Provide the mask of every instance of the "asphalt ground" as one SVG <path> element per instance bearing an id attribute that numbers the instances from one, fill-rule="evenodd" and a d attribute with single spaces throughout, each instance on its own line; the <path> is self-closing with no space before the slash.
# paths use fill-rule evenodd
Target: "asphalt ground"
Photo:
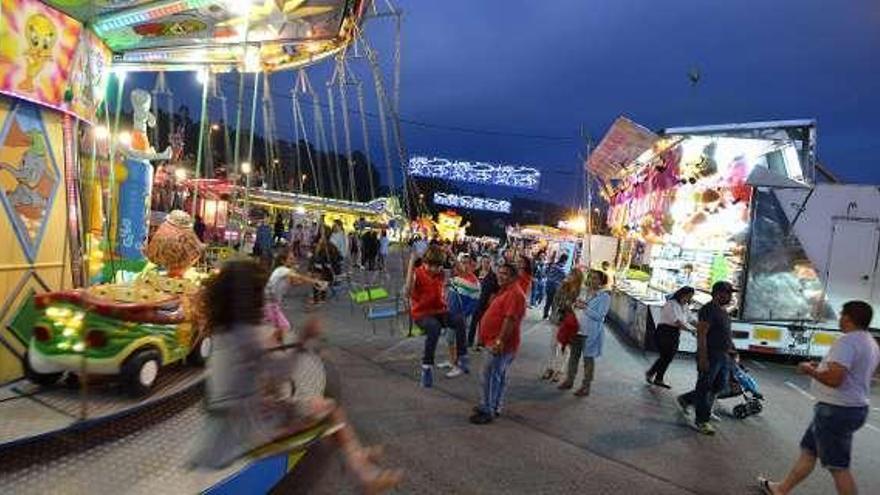
<path id="1" fill-rule="evenodd" d="M 675 396 L 693 387 L 696 375 L 694 360 L 688 355 L 677 357 L 666 376 L 672 391 L 646 385 L 643 374 L 657 356 L 627 347 L 609 328 L 603 356 L 598 361 L 591 396 L 581 399 L 537 378 L 548 353 L 553 328 L 531 309 L 522 325 L 523 345 L 510 371 L 504 415 L 490 425 L 474 426 L 467 419 L 480 394 L 477 373 L 448 380 L 438 374 L 433 389 L 419 388 L 418 372 L 424 337 L 405 337 L 406 320 L 377 322 L 375 334 L 364 318 L 361 307 L 352 307 L 345 294 L 306 315 L 303 308 L 304 288 L 292 293 L 287 309 L 292 323 L 312 315 L 321 319 L 325 326 L 326 359 L 336 367 L 342 378 L 342 404 L 365 442 L 385 446 L 385 465 L 405 470 L 405 480 L 395 493 L 443 494 L 548 493 L 670 494 L 675 493 L 726 494 L 757 493 L 756 476 L 783 477 L 798 454 L 798 443 L 811 418 L 813 402 L 807 378 L 795 374 L 793 364 L 745 355 L 744 362 L 766 398 L 762 414 L 738 420 L 728 412 L 740 399 L 719 400 L 722 420 L 714 437 L 698 435 L 681 416 L 674 404 Z M 855 436 L 852 468 L 863 493 L 880 493 L 880 401 L 875 388 L 873 409 L 866 425 Z M 328 470 L 317 493 L 353 493 L 353 484 L 338 466 Z M 819 468 L 797 493 L 818 494 L 834 493 L 829 473 Z M 399 283 L 399 273 L 382 283 L 393 292 Z M 472 353 L 472 369 L 479 370 L 481 354 Z M 442 344 L 438 349 L 438 363 L 445 355 Z"/>

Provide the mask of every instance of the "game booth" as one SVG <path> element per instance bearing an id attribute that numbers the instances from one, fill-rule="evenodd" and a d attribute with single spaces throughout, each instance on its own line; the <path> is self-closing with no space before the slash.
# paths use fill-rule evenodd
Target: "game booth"
<path id="1" fill-rule="evenodd" d="M 150 91 L 125 87 L 126 72 L 197 71 L 203 76 L 232 71 L 257 76 L 281 70 L 298 69 L 345 50 L 360 32 L 368 0 L 279 1 L 259 4 L 235 0 L 174 0 L 117 2 L 0 0 L 0 243 L 0 416 L 0 493 L 168 493 L 265 493 L 291 472 L 315 440 L 332 427 L 324 424 L 294 437 L 282 439 L 217 471 L 190 470 L 182 440 L 195 436 L 202 421 L 203 367 L 211 352 L 211 337 L 201 314 L 198 293 L 207 273 L 195 267 L 205 247 L 193 232 L 193 216 L 200 215 L 212 229 L 226 229 L 230 188 L 227 183 L 200 180 L 208 82 L 205 76 L 198 144 L 171 140 L 172 146 L 157 152 L 150 142 L 157 119 Z M 188 181 L 189 203 L 157 215 L 150 213 L 156 167 L 180 160 L 185 147 L 196 152 L 195 176 Z M 295 371 L 297 394 L 326 394 L 331 387 L 317 354 L 302 360 Z M 363 208 L 363 214 L 386 215 L 387 211 L 372 204 Z"/>
<path id="2" fill-rule="evenodd" d="M 694 286 L 696 307 L 709 301 L 711 284 L 724 279 L 737 289 L 732 306 L 734 344 L 739 350 L 785 355 L 822 357 L 839 335 L 836 324 L 842 303 L 851 299 L 864 299 L 880 310 L 878 251 L 880 240 L 880 191 L 876 186 L 845 185 L 817 182 L 815 175 L 816 123 L 806 120 L 667 129 L 656 134 L 622 117 L 616 121 L 586 164 L 601 182 L 609 205 L 607 223 L 621 242 L 610 316 L 616 327 L 639 346 L 652 349 L 654 327 L 666 298 L 681 286 Z M 682 333 L 680 349 L 693 352 L 697 345 L 691 334 Z"/>

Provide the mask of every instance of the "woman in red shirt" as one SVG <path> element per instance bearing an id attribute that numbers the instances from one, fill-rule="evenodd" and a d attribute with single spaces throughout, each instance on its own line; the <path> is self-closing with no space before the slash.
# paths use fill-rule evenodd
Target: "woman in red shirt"
<path id="1" fill-rule="evenodd" d="M 446 279 L 443 269 L 445 254 L 438 246 L 431 246 L 425 254 L 419 267 L 414 269 L 415 257 L 410 262 L 405 289 L 410 298 L 411 317 L 415 324 L 425 331 L 426 336 L 422 361 L 421 378 L 421 385 L 427 388 L 433 385 L 433 370 L 435 353 L 442 328 L 452 328 L 455 332 L 458 363 L 454 363 L 465 373 L 469 372 L 466 335 L 464 322 L 460 315 L 451 315 L 448 310 L 445 291 Z"/>

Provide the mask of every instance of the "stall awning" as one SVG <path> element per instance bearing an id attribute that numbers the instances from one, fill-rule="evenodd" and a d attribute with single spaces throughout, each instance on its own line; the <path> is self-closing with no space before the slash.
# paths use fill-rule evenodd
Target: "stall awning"
<path id="1" fill-rule="evenodd" d="M 586 165 L 590 172 L 606 183 L 616 176 L 626 165 L 630 163 L 651 147 L 660 136 L 622 116 L 617 118 L 596 149 L 591 153 Z"/>

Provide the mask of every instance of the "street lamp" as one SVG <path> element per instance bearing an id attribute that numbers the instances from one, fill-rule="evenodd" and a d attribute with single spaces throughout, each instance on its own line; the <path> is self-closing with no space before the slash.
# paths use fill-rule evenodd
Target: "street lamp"
<path id="1" fill-rule="evenodd" d="M 240 168 L 242 173 L 243 173 L 248 176 L 250 175 L 252 171 L 252 167 L 250 162 L 242 162 Z"/>
<path id="2" fill-rule="evenodd" d="M 212 124 L 211 126 L 211 130 L 214 131 L 218 131 L 220 128 L 219 124 Z"/>

